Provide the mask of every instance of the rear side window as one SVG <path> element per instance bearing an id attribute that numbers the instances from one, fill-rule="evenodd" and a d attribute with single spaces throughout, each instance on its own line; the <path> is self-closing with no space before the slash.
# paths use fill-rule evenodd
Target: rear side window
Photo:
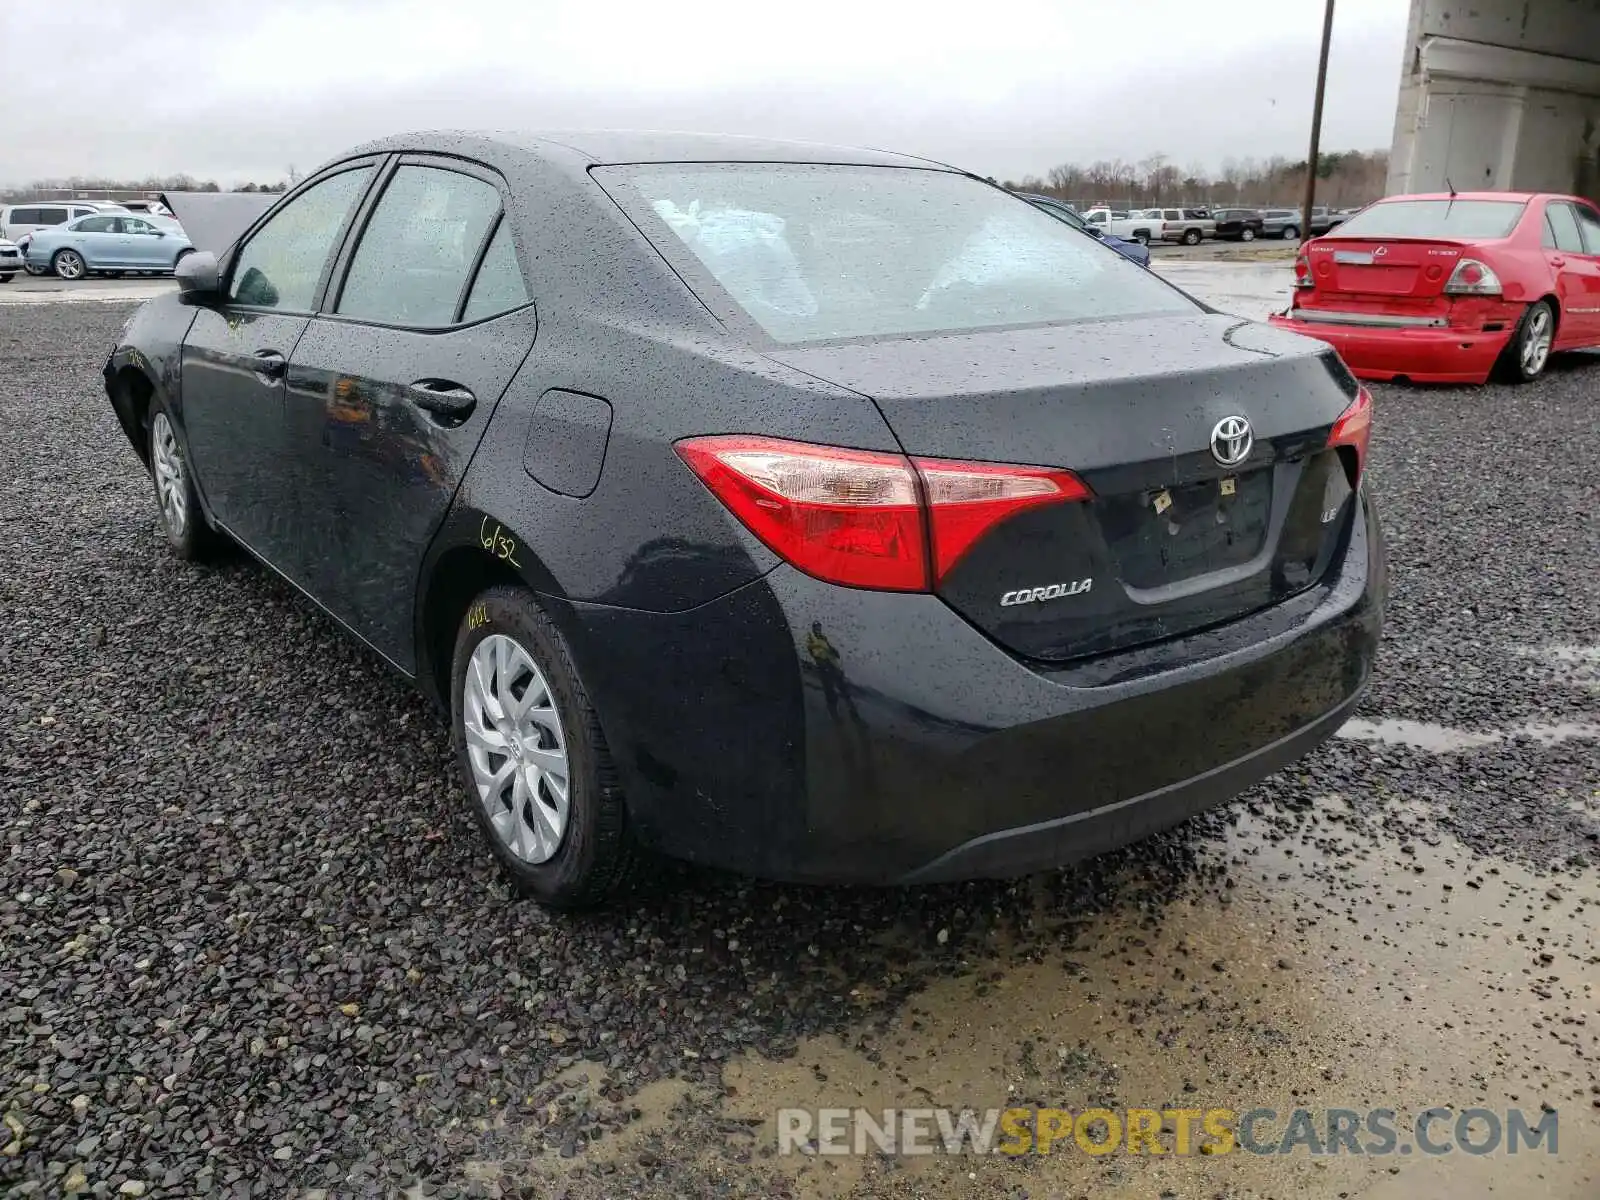
<path id="1" fill-rule="evenodd" d="M 22 208 L 18 207 L 11 210 L 6 223 L 15 224 L 41 224 L 38 214 L 38 210 L 34 208 Z"/>
<path id="2" fill-rule="evenodd" d="M 396 171 L 368 222 L 350 266 L 336 311 L 353 318 L 418 327 L 437 327 L 452 324 L 473 265 L 501 206 L 497 188 L 478 178 L 451 170 L 405 165 Z"/>
<path id="3" fill-rule="evenodd" d="M 329 176 L 292 199 L 251 236 L 240 251 L 231 274 L 230 299 L 239 304 L 309 313 L 325 266 L 355 206 L 371 178 L 372 168 L 364 167 Z"/>
<path id="4" fill-rule="evenodd" d="M 954 172 L 893 167 L 752 163 L 744 164 L 658 164 L 596 168 L 593 173 L 714 312 L 724 296 L 773 339 L 782 343 L 988 328 L 1147 314 L 1196 312 L 1193 303 L 1111 249 L 1008 193 Z"/>
<path id="5" fill-rule="evenodd" d="M 1510 236 L 1528 207 L 1522 200 L 1401 200 L 1376 203 L 1339 225 L 1329 236 L 1337 238 L 1439 238 L 1496 239 Z"/>
<path id="6" fill-rule="evenodd" d="M 48 225 L 64 224 L 68 219 L 68 211 L 64 208 L 41 208 L 37 210 L 38 216 L 38 223 Z"/>
<path id="7" fill-rule="evenodd" d="M 1581 226 L 1584 243 L 1586 248 L 1584 252 L 1590 255 L 1600 256 L 1600 215 L 1583 204 L 1575 207 L 1578 222 Z"/>
<path id="8" fill-rule="evenodd" d="M 1548 247 L 1571 253 L 1585 253 L 1578 220 L 1571 205 L 1552 202 L 1546 208 L 1547 223 L 1544 241 Z"/>
<path id="9" fill-rule="evenodd" d="M 73 228 L 76 232 L 93 233 L 105 233 L 114 232 L 117 223 L 115 218 L 95 216 L 82 219 L 74 223 Z"/>
<path id="10" fill-rule="evenodd" d="M 461 320 L 469 322 L 488 318 L 521 306 L 530 299 L 516 256 L 508 221 L 502 220 L 485 254 L 469 295 Z"/>

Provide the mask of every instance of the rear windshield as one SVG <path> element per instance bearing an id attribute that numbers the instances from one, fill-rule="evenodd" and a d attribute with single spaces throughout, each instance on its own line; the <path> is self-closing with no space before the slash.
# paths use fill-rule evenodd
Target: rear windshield
<path id="1" fill-rule="evenodd" d="M 911 168 L 785 164 L 654 164 L 598 168 L 593 173 L 714 311 L 716 287 L 775 341 L 787 343 L 1196 311 L 1195 304 L 1119 254 L 1016 196 L 956 173 Z"/>
<path id="2" fill-rule="evenodd" d="M 1376 203 L 1346 220 L 1329 236 L 1345 238 L 1439 238 L 1492 239 L 1508 237 L 1526 210 L 1526 202 L 1491 200 L 1446 200 L 1399 200 Z"/>

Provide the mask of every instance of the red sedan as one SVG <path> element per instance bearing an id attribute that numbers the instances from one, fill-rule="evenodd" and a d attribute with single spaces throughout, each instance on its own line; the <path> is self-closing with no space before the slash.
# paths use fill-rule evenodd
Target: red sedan
<path id="1" fill-rule="evenodd" d="M 1499 192 L 1397 196 L 1373 204 L 1327 234 L 1303 245 L 1295 265 L 1295 295 L 1289 311 L 1271 318 L 1272 323 L 1332 343 L 1356 375 L 1365 379 L 1482 384 L 1498 369 L 1509 380 L 1527 381 L 1542 373 L 1553 351 L 1600 346 L 1600 211 L 1589 201 L 1571 196 Z"/>

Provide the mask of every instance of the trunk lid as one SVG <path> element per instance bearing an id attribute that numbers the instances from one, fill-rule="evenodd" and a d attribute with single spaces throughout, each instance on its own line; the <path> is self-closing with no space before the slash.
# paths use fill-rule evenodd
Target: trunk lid
<path id="1" fill-rule="evenodd" d="M 1089 501 L 1044 506 L 1017 514 L 987 532 L 939 582 L 939 595 L 1002 646 L 1032 659 L 1061 661 L 1109 652 L 1207 627 L 1271 605 L 1314 584 L 1328 568 L 1348 520 L 1353 487 L 1338 453 L 1327 448 L 1329 430 L 1356 394 L 1357 384 L 1326 345 L 1217 313 L 778 349 L 770 357 L 873 398 L 909 455 L 1068 468 L 1093 490 Z M 1226 466 L 1212 450 L 1213 434 L 1228 418 L 1244 418 L 1252 438 L 1241 462 Z"/>
<path id="2" fill-rule="evenodd" d="M 1368 240 L 1334 235 L 1316 239 L 1305 247 L 1312 283 L 1318 293 L 1416 301 L 1438 301 L 1457 264 L 1468 248 L 1463 243 L 1440 240 Z"/>

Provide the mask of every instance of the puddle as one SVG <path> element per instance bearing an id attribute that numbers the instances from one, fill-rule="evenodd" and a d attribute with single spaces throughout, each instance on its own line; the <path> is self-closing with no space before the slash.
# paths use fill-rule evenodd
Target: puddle
<path id="1" fill-rule="evenodd" d="M 1224 850 L 1235 886 L 1201 892 L 1152 912 L 1132 898 L 1107 918 L 1060 922 L 1052 937 L 1025 950 L 998 945 L 964 977 L 937 981 L 884 1023 L 802 1043 L 793 1058 L 776 1062 L 746 1055 L 725 1067 L 725 1115 L 760 1123 L 757 1144 L 775 1147 L 778 1108 L 992 1107 L 1230 1108 L 1398 1110 L 1400 1123 L 1433 1106 L 1523 1108 L 1536 1123 L 1543 1102 L 1559 1109 L 1561 1152 L 1476 1157 L 1253 1155 L 1089 1157 L 1073 1148 L 1049 1156 L 771 1157 L 764 1160 L 798 1196 L 1014 1195 L 1124 1197 L 1335 1197 L 1592 1196 L 1600 1194 L 1600 1111 L 1593 1107 L 1600 955 L 1592 914 L 1600 899 L 1597 875 L 1555 884 L 1455 846 L 1372 844 L 1342 830 L 1340 802 L 1329 800 L 1294 835 L 1245 815 Z"/>
<path id="2" fill-rule="evenodd" d="M 1348 739 L 1404 746 L 1436 753 L 1452 753 L 1496 744 L 1508 739 L 1525 738 L 1551 745 L 1573 739 L 1600 740 L 1600 724 L 1573 722 L 1523 725 L 1503 732 L 1472 732 L 1429 723 L 1398 719 L 1388 719 L 1376 722 L 1352 718 L 1339 730 L 1337 736 Z"/>

